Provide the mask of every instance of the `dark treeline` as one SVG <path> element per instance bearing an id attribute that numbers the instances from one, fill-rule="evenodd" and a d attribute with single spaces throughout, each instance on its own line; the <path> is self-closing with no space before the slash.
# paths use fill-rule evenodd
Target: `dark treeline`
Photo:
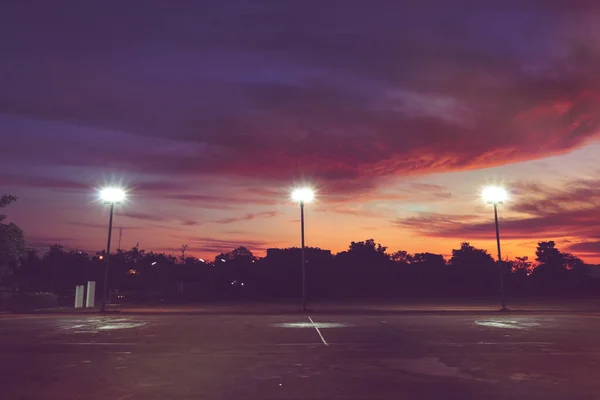
<path id="1" fill-rule="evenodd" d="M 429 253 L 410 254 L 404 251 L 389 253 L 385 247 L 370 239 L 365 241 L 352 242 L 346 250 L 334 255 L 330 251 L 313 248 L 306 248 L 307 292 L 310 299 L 456 295 L 477 296 L 491 296 L 499 293 L 499 266 L 488 252 L 465 243 L 453 251 L 450 259 L 446 260 L 442 255 Z M 269 249 L 265 257 L 257 258 L 244 246 L 219 255 L 211 262 L 187 256 L 184 245 L 180 256 L 149 252 L 136 248 L 126 251 L 119 250 L 110 256 L 109 285 L 115 296 L 124 296 L 124 299 L 144 301 L 183 301 L 217 299 L 261 299 L 295 297 L 301 296 L 301 252 L 300 248 Z M 592 268 L 575 256 L 560 252 L 553 241 L 539 243 L 534 261 L 523 256 L 503 263 L 507 294 L 531 295 L 589 295 L 600 289 L 600 282 L 591 276 Z M 5 281 L 20 291 L 33 292 L 52 292 L 62 296 L 69 296 L 76 285 L 91 280 L 96 280 L 98 293 L 102 292 L 102 280 L 106 257 L 102 252 L 93 255 L 53 245 L 46 254 L 40 255 L 30 249 L 10 276 L 5 276 Z"/>

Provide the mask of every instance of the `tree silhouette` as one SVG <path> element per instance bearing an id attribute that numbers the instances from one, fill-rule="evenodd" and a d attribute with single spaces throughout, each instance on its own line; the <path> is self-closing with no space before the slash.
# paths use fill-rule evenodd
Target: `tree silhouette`
<path id="1" fill-rule="evenodd" d="M 536 251 L 536 260 L 538 263 L 532 274 L 535 278 L 540 279 L 546 284 L 556 280 L 561 280 L 565 278 L 567 269 L 566 266 L 566 260 L 563 254 L 557 249 L 554 241 L 542 241 L 544 242 L 539 242 Z"/>
<path id="2" fill-rule="evenodd" d="M 395 262 L 398 263 L 405 264 L 409 264 L 414 261 L 413 260 L 413 256 L 408 253 L 407 251 L 402 250 L 394 252 L 390 255 L 390 259 Z"/>
<path id="3" fill-rule="evenodd" d="M 16 201 L 17 201 L 17 197 L 13 195 L 3 195 L 1 196 L 0 197 L 0 208 L 4 208 L 10 204 Z M 6 219 L 6 215 L 4 214 L 0 214 L 0 222 L 1 222 Z"/>
<path id="4" fill-rule="evenodd" d="M 352 241 L 349 247 L 348 252 L 355 254 L 365 254 L 376 253 L 382 255 L 386 254 L 387 247 L 383 246 L 379 243 L 375 243 L 374 239 L 368 239 L 368 240 L 357 242 Z"/>
<path id="5" fill-rule="evenodd" d="M 548 265 L 557 266 L 562 264 L 562 255 L 555 245 L 555 241 L 542 241 L 544 242 L 539 242 L 536 251 L 536 261 L 542 265 Z"/>
<path id="6" fill-rule="evenodd" d="M 389 255 L 385 246 L 369 239 L 364 241 L 351 242 L 347 249 L 336 254 L 317 248 L 306 248 L 307 293 L 311 301 L 328 298 L 378 298 L 412 296 L 466 295 L 495 295 L 499 286 L 497 265 L 488 253 L 464 241 L 458 249 L 454 249 L 448 264 L 442 255 L 425 252 L 413 254 L 401 250 Z M 216 264 L 202 262 L 191 256 L 181 263 L 178 256 L 144 251 L 137 246 L 127 251 L 119 250 L 112 255 L 109 281 L 111 289 L 141 301 L 175 301 L 230 298 L 241 299 L 251 297 L 259 299 L 297 297 L 301 296 L 301 248 L 268 249 L 266 257 L 258 258 L 246 247 L 242 246 L 216 256 Z M 590 269 L 579 257 L 558 251 L 554 242 L 539 242 L 536 269 L 527 257 L 517 257 L 507 270 L 507 290 L 520 294 L 539 293 L 593 293 L 600 288 L 600 283 L 590 277 Z M 101 286 L 104 268 L 103 251 L 91 256 L 83 252 L 54 245 L 40 258 L 32 250 L 21 258 L 22 266 L 13 277 L 25 291 L 53 291 L 62 296 L 72 295 L 74 286 L 93 279 Z"/>
<path id="7" fill-rule="evenodd" d="M 446 262 L 443 255 L 430 253 L 415 253 L 412 257 L 412 264 L 419 264 L 422 266 L 433 268 L 438 267 L 442 267 L 442 268 L 446 266 Z"/>
<path id="8" fill-rule="evenodd" d="M 336 255 L 336 260 L 346 266 L 354 268 L 375 268 L 388 263 L 391 261 L 389 257 L 386 253 L 387 247 L 375 242 L 374 239 L 370 239 L 363 241 L 350 243 L 348 250 L 341 252 Z"/>
<path id="9" fill-rule="evenodd" d="M 26 251 L 23 231 L 18 226 L 13 223 L 6 224 L 2 223 L 6 218 L 6 214 L 0 214 L 0 281 L 4 280 L 10 277 L 20 266 L 22 258 L 26 257 Z M 18 199 L 13 195 L 4 195 L 0 197 L 0 208 L 4 208 Z"/>
<path id="10" fill-rule="evenodd" d="M 511 272 L 522 275 L 529 275 L 531 272 L 533 267 L 533 263 L 529 261 L 529 257 L 526 256 L 522 257 L 516 257 L 514 261 L 511 264 Z"/>
<path id="11" fill-rule="evenodd" d="M 567 253 L 563 253 L 558 250 L 554 241 L 544 241 L 538 243 L 536 254 L 536 260 L 538 264 L 531 274 L 536 285 L 535 287 L 537 291 L 546 292 L 550 292 L 559 290 L 564 291 L 576 291 L 583 290 L 588 284 L 583 282 L 589 279 L 589 268 L 577 257 Z"/>
<path id="12" fill-rule="evenodd" d="M 231 251 L 230 255 L 230 259 L 233 260 L 241 262 L 250 262 L 255 261 L 255 258 L 253 254 L 250 250 L 243 246 L 241 246 Z"/>
<path id="13" fill-rule="evenodd" d="M 492 291 L 498 287 L 498 282 L 494 259 L 490 255 L 486 250 L 476 248 L 467 242 L 463 242 L 459 249 L 452 250 L 452 256 L 450 260 L 450 264 L 452 268 L 452 281 L 457 289 L 465 293 L 480 294 Z"/>
<path id="14" fill-rule="evenodd" d="M 486 250 L 476 248 L 467 242 L 462 242 L 460 249 L 456 249 L 452 250 L 452 256 L 450 260 L 450 264 L 455 267 L 463 268 L 471 270 L 472 269 L 477 269 L 477 270 L 490 267 L 494 264 L 494 260 Z"/>
<path id="15" fill-rule="evenodd" d="M 404 290 L 414 294 L 422 293 L 425 294 L 439 294 L 446 289 L 445 285 L 448 280 L 448 270 L 445 259 L 442 255 L 425 252 L 423 253 L 416 253 L 412 256 L 408 255 L 410 262 L 406 268 L 405 272 L 401 270 L 401 275 L 398 279 L 403 283 Z"/>
<path id="16" fill-rule="evenodd" d="M 183 244 L 180 248 L 180 252 L 181 254 L 179 260 L 182 262 L 180 263 L 185 263 L 186 257 L 186 253 L 188 246 L 187 244 Z"/>

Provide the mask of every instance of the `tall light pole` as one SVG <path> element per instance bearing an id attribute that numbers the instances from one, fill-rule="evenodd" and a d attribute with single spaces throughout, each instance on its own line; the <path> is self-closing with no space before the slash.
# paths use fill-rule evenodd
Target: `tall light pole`
<path id="1" fill-rule="evenodd" d="M 307 311 L 306 304 L 307 306 L 306 293 L 306 271 L 305 248 L 305 243 L 304 234 L 305 230 L 304 221 L 304 207 L 305 203 L 311 202 L 314 198 L 314 191 L 309 188 L 297 188 L 292 193 L 292 199 L 300 203 L 301 221 L 301 241 L 302 283 L 302 291 L 303 307 L 303 311 Z"/>
<path id="2" fill-rule="evenodd" d="M 110 257 L 110 251 L 112 231 L 113 220 L 114 206 L 125 199 L 125 192 L 123 189 L 111 187 L 100 190 L 100 199 L 110 206 L 109 220 L 107 245 L 106 250 L 106 257 L 104 275 L 103 296 L 101 308 L 100 312 L 104 312 L 109 299 L 108 276 Z"/>
<path id="3" fill-rule="evenodd" d="M 494 213 L 496 237 L 497 244 L 498 264 L 500 279 L 501 301 L 501 311 L 507 311 L 505 290 L 504 283 L 504 271 L 501 253 L 500 239 L 498 217 L 497 207 L 499 204 L 503 204 L 507 197 L 507 193 L 505 189 L 501 187 L 492 186 L 484 189 L 483 192 L 483 197 L 486 202 L 493 205 L 494 209 Z"/>

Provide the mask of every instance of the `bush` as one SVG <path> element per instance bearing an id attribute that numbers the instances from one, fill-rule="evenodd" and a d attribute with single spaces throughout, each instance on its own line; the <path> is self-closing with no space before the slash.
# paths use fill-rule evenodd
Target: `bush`
<path id="1" fill-rule="evenodd" d="M 14 312 L 32 312 L 38 309 L 40 309 L 56 307 L 58 303 L 56 294 L 51 293 L 13 293 L 10 297 L 10 310 Z"/>

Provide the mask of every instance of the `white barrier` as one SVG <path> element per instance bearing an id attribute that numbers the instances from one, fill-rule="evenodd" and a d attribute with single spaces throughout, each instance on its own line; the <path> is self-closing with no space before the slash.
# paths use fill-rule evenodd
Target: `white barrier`
<path id="1" fill-rule="evenodd" d="M 84 285 L 78 285 L 76 286 L 75 299 L 75 303 L 74 307 L 77 308 L 81 308 L 83 307 L 84 293 Z"/>
<path id="2" fill-rule="evenodd" d="M 89 308 L 93 308 L 95 304 L 95 290 L 96 282 L 94 281 L 88 281 L 87 284 L 86 303 L 86 307 Z"/>

